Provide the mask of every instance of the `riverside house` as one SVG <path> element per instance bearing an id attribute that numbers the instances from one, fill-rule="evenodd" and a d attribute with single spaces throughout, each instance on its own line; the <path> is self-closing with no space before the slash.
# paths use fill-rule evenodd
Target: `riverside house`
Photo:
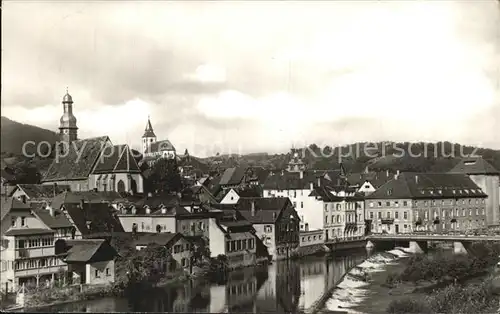
<path id="1" fill-rule="evenodd" d="M 486 209 L 485 200 L 487 196 L 482 189 L 471 180 L 467 175 L 461 174 L 439 173 L 402 173 L 395 175 L 393 179 L 383 185 L 365 199 L 367 218 L 371 223 L 371 232 L 376 233 L 408 233 L 416 231 L 426 231 L 441 232 L 458 231 L 462 232 L 475 230 L 487 227 L 486 220 Z"/>
<path id="2" fill-rule="evenodd" d="M 56 257 L 54 249 L 54 241 L 57 234 L 51 227 L 71 228 L 70 224 L 62 217 L 40 216 L 29 205 L 25 204 L 14 198 L 2 198 L 0 210 L 1 232 L 1 240 L 0 253 L 1 257 L 0 290 L 5 291 L 14 291 L 24 284 L 31 284 L 35 285 L 48 284 L 58 278 L 60 273 L 64 272 L 67 268 L 66 264 L 61 261 Z"/>
<path id="3" fill-rule="evenodd" d="M 114 282 L 115 278 L 115 265 L 114 261 L 118 254 L 114 248 L 110 245 L 108 241 L 101 239 L 89 239 L 71 240 L 61 239 L 56 241 L 55 246 L 55 253 L 62 261 L 68 265 L 69 283 L 76 284 L 86 284 L 90 285 L 99 284 L 109 284 Z"/>
<path id="4" fill-rule="evenodd" d="M 288 198 L 240 198 L 237 205 L 237 209 L 246 220 L 251 222 L 256 231 L 256 234 L 269 249 L 269 253 L 274 260 L 289 258 L 293 252 L 295 252 L 299 245 L 299 228 L 300 220 L 296 211 Z"/>

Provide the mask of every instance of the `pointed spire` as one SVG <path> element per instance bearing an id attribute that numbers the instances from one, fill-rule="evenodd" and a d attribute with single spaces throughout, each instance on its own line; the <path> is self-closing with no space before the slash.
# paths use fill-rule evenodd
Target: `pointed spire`
<path id="1" fill-rule="evenodd" d="M 144 132 L 143 138 L 146 137 L 151 137 L 156 138 L 156 136 L 153 130 L 153 129 L 152 125 L 150 121 L 150 117 L 148 114 L 148 119 L 147 124 L 145 130 L 145 134 Z"/>

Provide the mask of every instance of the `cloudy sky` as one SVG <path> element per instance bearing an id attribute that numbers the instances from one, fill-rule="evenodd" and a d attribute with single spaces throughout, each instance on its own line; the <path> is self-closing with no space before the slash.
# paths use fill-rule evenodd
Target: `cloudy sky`
<path id="1" fill-rule="evenodd" d="M 2 11 L 2 115 L 20 122 L 33 124 L 56 131 L 62 110 L 61 100 L 67 86 L 74 100 L 74 112 L 78 120 L 79 138 L 108 135 L 114 144 L 125 143 L 138 147 L 149 114 L 158 139 L 170 139 L 180 152 L 188 147 L 193 154 L 204 155 L 219 152 L 284 152 L 293 144 L 311 143 L 335 145 L 359 141 L 438 141 L 445 140 L 500 149 L 500 1 L 479 1 L 328 1 L 274 2 L 270 1 L 240 2 L 174 2 L 92 1 L 70 2 L 4 1 Z"/>

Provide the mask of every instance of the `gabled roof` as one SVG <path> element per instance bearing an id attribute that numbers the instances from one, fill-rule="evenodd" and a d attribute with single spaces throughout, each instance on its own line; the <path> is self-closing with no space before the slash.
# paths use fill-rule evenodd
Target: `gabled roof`
<path id="1" fill-rule="evenodd" d="M 500 171 L 499 171 L 489 163 L 481 157 L 471 158 L 462 159 L 453 169 L 448 172 L 453 173 L 461 173 L 471 175 L 477 175 L 481 174 L 486 175 L 500 175 Z"/>
<path id="2" fill-rule="evenodd" d="M 483 198 L 488 196 L 466 175 L 462 174 L 438 173 L 417 173 L 403 172 L 398 177 L 389 181 L 367 197 L 365 199 L 419 199 L 426 198 L 424 199 L 455 198 L 470 198 L 479 197 Z"/>
<path id="3" fill-rule="evenodd" d="M 268 176 L 268 177 L 263 186 L 265 190 L 306 190 L 310 189 L 311 182 L 315 186 L 320 180 L 320 185 L 330 185 L 338 183 L 325 179 L 324 174 L 326 173 L 323 171 L 304 171 L 302 180 L 300 177 L 300 173 L 294 172 L 290 172 L 278 173 Z"/>
<path id="4" fill-rule="evenodd" d="M 0 221 L 4 220 L 3 219 L 7 214 L 9 212 L 13 209 L 30 210 L 31 208 L 30 206 L 24 203 L 23 203 L 15 198 L 11 197 L 2 197 L 0 203 Z"/>
<path id="5" fill-rule="evenodd" d="M 245 218 L 247 220 L 253 223 L 270 223 L 274 224 L 278 218 L 280 214 L 287 206 L 291 205 L 289 198 L 284 198 L 280 197 L 276 198 L 264 198 L 260 197 L 258 198 L 241 198 L 238 200 L 237 207 L 238 209 Z M 255 214 L 252 214 L 252 201 L 255 207 Z"/>
<path id="6" fill-rule="evenodd" d="M 106 240 L 100 239 L 83 239 L 79 240 L 58 240 L 56 243 L 56 254 L 59 255 L 61 254 L 65 255 L 64 261 L 67 263 L 82 263 L 97 262 L 111 260 L 117 256 L 117 252 Z"/>
<path id="7" fill-rule="evenodd" d="M 50 204 L 53 208 L 57 209 L 61 208 L 62 205 L 67 204 L 79 204 L 83 199 L 85 202 L 96 203 L 100 203 L 104 202 L 108 203 L 119 202 L 124 202 L 128 201 L 117 192 L 113 191 L 106 191 L 108 192 L 100 191 L 66 191 L 55 196 Z"/>
<path id="8" fill-rule="evenodd" d="M 71 204 L 65 204 L 63 208 L 71 218 L 76 227 L 84 236 L 92 233 L 115 232 L 125 232 L 119 220 L 114 213 L 115 210 L 108 204 L 104 203 L 85 203 L 82 209 L 79 204 L 69 203 Z M 87 222 L 90 222 L 90 227 L 88 227 Z"/>
<path id="9" fill-rule="evenodd" d="M 246 171 L 244 167 L 232 167 L 225 170 L 220 180 L 219 185 L 237 185 L 241 183 L 245 175 Z"/>
<path id="10" fill-rule="evenodd" d="M 37 199 L 44 198 L 42 199 L 52 198 L 57 195 L 61 193 L 70 189 L 70 185 L 53 185 L 31 184 L 17 184 L 17 188 L 21 189 L 27 195 L 29 199 Z"/>
<path id="11" fill-rule="evenodd" d="M 72 142 L 69 146 L 68 154 L 59 156 L 60 157 L 55 158 L 42 181 L 43 182 L 87 179 L 91 172 L 104 147 L 111 142 L 107 136 L 102 136 L 83 140 L 79 140 Z"/>
<path id="12" fill-rule="evenodd" d="M 5 232 L 6 237 L 7 236 L 19 236 L 34 235 L 51 234 L 55 233 L 55 231 L 50 229 L 36 228 L 25 228 L 21 229 L 17 228 L 12 228 Z"/>
<path id="13" fill-rule="evenodd" d="M 32 209 L 33 214 L 39 218 L 45 225 L 52 229 L 65 228 L 69 228 L 73 226 L 66 216 L 61 210 L 57 209 L 53 209 L 53 215 L 51 215 L 50 210 L 42 209 Z"/>
<path id="14" fill-rule="evenodd" d="M 123 145 L 109 146 L 103 149 L 102 157 L 98 159 L 95 167 L 92 173 L 94 174 L 113 173 L 139 173 L 141 172 L 137 163 L 128 145 Z"/>
<path id="15" fill-rule="evenodd" d="M 354 173 L 348 176 L 347 180 L 350 184 L 362 186 L 367 181 L 376 189 L 394 178 L 394 175 L 387 171 L 385 172 L 372 172 Z"/>

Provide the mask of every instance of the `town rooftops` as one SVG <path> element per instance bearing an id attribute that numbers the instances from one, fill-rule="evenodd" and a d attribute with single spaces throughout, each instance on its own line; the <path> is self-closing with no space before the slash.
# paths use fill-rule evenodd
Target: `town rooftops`
<path id="1" fill-rule="evenodd" d="M 461 173 L 471 175 L 481 175 L 479 174 L 488 175 L 500 175 L 500 171 L 499 171 L 493 166 L 481 157 L 475 158 L 466 158 L 461 160 L 453 169 L 448 172 L 451 173 Z"/>
<path id="2" fill-rule="evenodd" d="M 322 186 L 320 187 L 315 187 L 313 191 L 308 195 L 320 198 L 323 202 L 330 202 L 353 201 L 360 201 L 364 199 L 363 195 L 356 193 L 351 189 L 349 189 L 346 191 L 338 191 L 334 188 Z M 347 195 L 343 196 L 339 196 L 343 194 L 337 192 L 347 192 Z"/>
<path id="3" fill-rule="evenodd" d="M 111 260 L 118 255 L 116 251 L 107 241 L 102 239 L 92 239 L 70 240 L 61 239 L 56 241 L 55 246 L 55 254 L 61 256 L 65 256 L 64 261 L 67 263 L 91 263 Z"/>
<path id="4" fill-rule="evenodd" d="M 244 167 L 232 167 L 225 170 L 219 182 L 219 185 L 238 185 L 242 183 L 243 179 L 245 176 L 246 171 Z"/>
<path id="5" fill-rule="evenodd" d="M 316 185 L 320 182 L 320 185 L 328 185 L 337 184 L 337 182 L 326 179 L 324 171 L 304 171 L 302 179 L 299 172 L 286 172 L 281 173 L 277 173 L 269 176 L 262 187 L 266 190 L 309 190 L 311 184 Z"/>
<path id="6" fill-rule="evenodd" d="M 111 143 L 107 136 L 103 136 L 75 141 L 69 145 L 67 154 L 62 154 L 56 158 L 55 158 L 42 181 L 43 182 L 70 180 L 78 180 L 87 179 L 91 173 L 104 147 Z"/>
<path id="7" fill-rule="evenodd" d="M 21 190 L 26 194 L 29 199 L 45 199 L 52 198 L 61 193 L 70 189 L 70 185 L 53 185 L 31 184 L 17 184 L 17 188 Z"/>
<path id="8" fill-rule="evenodd" d="M 350 184 L 355 185 L 362 186 L 366 181 L 370 182 L 372 186 L 376 189 L 394 178 L 394 174 L 389 173 L 389 170 L 384 172 L 372 172 L 354 173 L 348 176 L 347 180 Z"/>
<path id="9" fill-rule="evenodd" d="M 466 175 L 462 174 L 438 173 L 409 173 L 403 172 L 393 179 L 383 185 L 373 193 L 366 197 L 366 199 L 403 199 L 456 198 L 470 198 L 479 197 L 484 198 L 488 196 Z"/>
<path id="10" fill-rule="evenodd" d="M 103 151 L 101 157 L 98 158 L 95 168 L 92 173 L 95 174 L 118 173 L 140 173 L 139 165 L 137 163 L 128 145 L 117 145 L 105 147 Z"/>
<path id="11" fill-rule="evenodd" d="M 52 211 L 44 209 L 33 209 L 32 211 L 34 215 L 38 217 L 45 225 L 52 229 L 65 228 L 70 228 L 74 226 L 72 224 L 63 212 L 59 209 L 52 209 Z"/>
<path id="12" fill-rule="evenodd" d="M 74 224 L 83 236 L 93 233 L 114 232 L 125 232 L 119 220 L 114 214 L 115 210 L 108 203 L 83 203 L 83 209 L 81 204 L 75 204 L 71 203 L 69 204 L 65 204 L 63 208 L 71 218 Z"/>
<path id="13" fill-rule="evenodd" d="M 260 197 L 258 198 L 240 198 L 236 206 L 239 212 L 243 215 L 245 219 L 253 223 L 274 223 L 278 218 L 280 214 L 286 207 L 291 205 L 289 198 L 284 198 L 280 197 L 276 198 L 264 198 Z"/>
<path id="14" fill-rule="evenodd" d="M 11 210 L 16 209 L 26 210 L 30 210 L 31 208 L 29 205 L 22 202 L 12 197 L 2 197 L 0 201 L 0 221 L 4 220 L 3 219 Z"/>
<path id="15" fill-rule="evenodd" d="M 165 151 L 175 151 L 175 148 L 169 140 L 161 140 L 163 141 L 159 141 L 151 143 L 148 151 L 146 152 L 149 153 L 153 153 Z"/>
<path id="16" fill-rule="evenodd" d="M 65 204 L 80 204 L 81 200 L 83 200 L 88 203 L 101 203 L 105 202 L 108 203 L 121 202 L 125 202 L 128 200 L 122 197 L 118 192 L 111 191 L 107 192 L 97 191 L 76 191 L 72 192 L 70 191 L 66 191 L 55 196 L 51 203 L 51 207 L 58 209 Z"/>

